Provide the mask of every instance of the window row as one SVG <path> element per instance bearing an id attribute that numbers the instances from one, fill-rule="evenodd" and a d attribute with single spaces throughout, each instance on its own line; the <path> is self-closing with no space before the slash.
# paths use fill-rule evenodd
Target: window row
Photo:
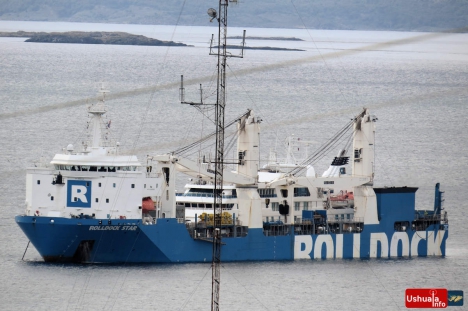
<path id="1" fill-rule="evenodd" d="M 265 218 L 265 222 L 276 222 L 276 224 L 283 224 L 284 216 L 282 220 L 282 216 L 266 216 Z M 294 216 L 294 222 L 295 222 L 299 219 L 301 219 L 296 216 Z"/>
<path id="2" fill-rule="evenodd" d="M 106 172 L 127 171 L 136 171 L 138 167 L 134 166 L 95 166 L 73 165 L 55 165 L 55 169 L 57 170 L 66 171 L 89 171 Z"/>
<path id="3" fill-rule="evenodd" d="M 302 203 L 302 209 L 305 210 L 309 210 L 309 202 L 299 202 L 294 202 L 294 210 L 296 211 L 300 211 L 301 209 L 301 203 Z M 279 202 L 273 202 L 272 201 L 271 206 L 272 211 L 279 211 Z"/>
<path id="4" fill-rule="evenodd" d="M 310 196 L 310 193 L 308 188 L 306 187 L 302 187 L 304 188 L 294 188 L 294 197 L 301 197 Z"/>
<path id="5" fill-rule="evenodd" d="M 353 214 L 336 214 L 335 216 L 335 220 L 341 220 L 339 219 L 343 220 L 345 219 L 347 220 L 351 220 L 353 218 Z"/>
<path id="6" fill-rule="evenodd" d="M 98 187 L 102 187 L 102 183 L 100 181 L 98 184 Z M 88 181 L 86 184 L 86 187 L 89 187 L 90 185 L 90 184 Z M 135 188 L 135 184 L 131 184 L 131 186 L 130 184 L 131 188 Z M 113 183 L 112 186 L 114 188 L 116 188 L 116 183 Z M 39 180 L 37 180 L 37 184 L 40 185 L 41 181 Z M 156 189 L 158 185 L 159 184 L 156 184 Z M 146 189 L 146 184 L 144 186 Z"/>
<path id="7" fill-rule="evenodd" d="M 76 202 L 78 201 L 78 198 L 76 197 L 75 196 L 73 201 Z M 97 203 L 99 202 L 99 198 L 95 198 L 95 202 Z M 51 196 L 50 199 L 52 201 L 54 201 L 54 196 Z M 106 203 L 109 203 L 109 199 L 107 197 L 106 199 Z"/>
<path id="8" fill-rule="evenodd" d="M 281 221 L 281 216 L 266 216 L 265 219 L 266 222 L 270 222 Z"/>
<path id="9" fill-rule="evenodd" d="M 191 203 L 177 202 L 178 207 L 179 206 L 183 206 L 186 208 L 209 208 L 207 209 L 213 208 L 213 205 L 208 203 Z M 234 204 L 222 204 L 222 209 L 226 209 L 229 210 L 233 208 Z"/>
<path id="10" fill-rule="evenodd" d="M 258 192 L 261 198 L 269 198 L 278 197 L 274 188 L 261 188 L 263 189 L 258 189 Z M 303 197 L 310 196 L 310 192 L 308 188 L 306 187 L 303 187 L 299 188 L 294 188 L 294 197 Z M 284 198 L 288 195 L 283 195 Z"/>
<path id="11" fill-rule="evenodd" d="M 262 198 L 268 198 L 277 197 L 276 193 L 274 188 L 267 188 L 263 189 L 258 189 L 259 196 Z"/>

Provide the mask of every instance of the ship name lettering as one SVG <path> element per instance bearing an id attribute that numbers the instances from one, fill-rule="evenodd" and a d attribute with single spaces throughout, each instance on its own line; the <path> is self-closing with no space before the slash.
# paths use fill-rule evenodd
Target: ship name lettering
<path id="1" fill-rule="evenodd" d="M 135 231 L 137 228 L 137 226 L 124 226 L 123 225 L 122 230 L 132 231 Z"/>
<path id="2" fill-rule="evenodd" d="M 440 230 L 432 237 L 427 237 L 426 231 L 418 231 L 414 233 L 411 240 L 407 232 L 395 232 L 390 237 L 384 232 L 376 232 L 370 233 L 368 248 L 363 253 L 367 253 L 368 258 L 378 258 L 419 256 L 418 250 L 421 239 L 429 242 L 421 248 L 427 250 L 427 255 L 442 255 L 441 246 L 446 231 Z M 317 235 L 296 235 L 294 246 L 294 258 L 299 259 L 308 258 L 312 259 L 329 258 L 346 258 L 350 257 L 359 258 L 361 251 L 360 234 L 354 234 L 352 245 L 352 252 L 346 249 L 346 254 L 343 253 L 345 250 L 343 243 L 343 234 L 337 234 L 333 235 L 327 234 L 319 234 Z M 353 249 L 357 249 L 356 253 Z"/>
<path id="3" fill-rule="evenodd" d="M 120 230 L 120 226 L 90 226 L 89 229 L 90 231 L 95 230 L 100 230 L 107 231 L 114 230 L 112 231 Z"/>

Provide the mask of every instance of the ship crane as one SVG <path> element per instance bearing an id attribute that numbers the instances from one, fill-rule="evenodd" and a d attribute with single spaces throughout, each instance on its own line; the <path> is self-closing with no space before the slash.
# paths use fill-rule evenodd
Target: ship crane
<path id="1" fill-rule="evenodd" d="M 294 187 L 307 187 L 310 189 L 318 189 L 322 188 L 335 189 L 354 189 L 355 213 L 355 217 L 365 218 L 367 223 L 377 223 L 377 216 L 372 212 L 377 209 L 370 206 L 376 201 L 369 199 L 376 196 L 372 188 L 374 176 L 374 156 L 375 124 L 376 118 L 369 114 L 368 109 L 364 108 L 362 112 L 354 118 L 352 122 L 353 128 L 353 144 L 352 171 L 352 175 L 340 174 L 318 177 L 314 175 L 298 176 L 300 169 L 294 169 L 280 176 L 274 180 L 266 184 L 266 188 L 275 188 L 281 190 L 278 191 L 287 202 L 289 206 L 294 206 L 293 197 Z M 289 217 L 289 223 L 293 224 L 295 218 Z M 300 167 L 306 166 L 307 162 L 303 162 Z M 288 216 L 292 216 L 292 211 L 288 211 Z M 335 161 L 336 165 L 340 165 L 339 161 Z"/>

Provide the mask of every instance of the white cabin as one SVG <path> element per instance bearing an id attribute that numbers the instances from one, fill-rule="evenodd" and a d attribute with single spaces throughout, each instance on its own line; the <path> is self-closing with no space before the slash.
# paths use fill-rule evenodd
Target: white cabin
<path id="1" fill-rule="evenodd" d="M 60 154 L 56 154 L 50 163 L 41 162 L 36 167 L 28 168 L 26 178 L 26 215 L 73 218 L 124 219 L 142 219 L 142 202 L 144 198 L 150 198 L 157 206 L 160 201 L 163 188 L 162 175 L 150 167 L 144 167 L 135 156 L 119 155 L 119 143 L 113 142 L 110 138 L 110 122 L 105 122 L 102 117 L 106 111 L 104 103 L 105 90 L 101 90 L 102 100 L 88 108 L 90 119 L 87 132 L 88 136 L 78 152 L 71 143 Z"/>

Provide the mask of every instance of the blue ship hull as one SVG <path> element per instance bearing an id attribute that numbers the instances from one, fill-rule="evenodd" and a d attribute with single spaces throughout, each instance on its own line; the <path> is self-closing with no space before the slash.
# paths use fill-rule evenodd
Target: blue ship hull
<path id="1" fill-rule="evenodd" d="M 46 262 L 123 263 L 171 263 L 212 262 L 212 244 L 209 239 L 195 239 L 191 237 L 184 224 L 178 223 L 176 219 L 159 219 L 155 225 L 145 225 L 138 219 L 113 220 L 83 219 L 74 219 L 51 217 L 16 216 L 15 220 Z M 247 235 L 242 237 L 227 237 L 222 239 L 221 260 L 225 262 L 234 261 L 281 261 L 298 259 L 353 258 L 382 258 L 408 256 L 445 256 L 446 239 L 448 238 L 448 226 L 436 224 L 428 226 L 425 231 L 414 231 L 410 228 L 403 232 L 397 231 L 383 224 L 377 225 L 366 225 L 361 233 L 295 235 L 293 229 L 289 235 L 275 236 L 265 236 L 262 229 L 250 229 Z"/>
<path id="2" fill-rule="evenodd" d="M 448 219 L 441 212 L 442 193 L 436 184 L 434 211 L 415 211 L 415 193 L 417 188 L 402 187 L 398 188 L 374 188 L 377 206 L 375 224 L 359 223 L 349 227 L 349 221 L 327 220 L 327 211 L 303 211 L 302 223 L 291 225 L 278 224 L 277 226 L 265 223 L 263 228 L 242 228 L 241 233 L 237 234 L 239 228 L 230 228 L 231 236 L 222 237 L 221 258 L 222 262 L 239 261 L 279 261 L 301 259 L 350 258 L 375 258 L 433 256 L 445 256 L 446 242 L 448 235 Z M 86 217 L 72 218 L 37 216 L 16 216 L 16 221 L 45 261 L 59 262 L 110 263 L 175 263 L 212 262 L 213 241 L 210 237 L 210 230 L 204 225 L 191 227 L 179 222 L 174 218 L 158 218 L 155 224 L 144 224 L 141 219 L 98 219 Z"/>

